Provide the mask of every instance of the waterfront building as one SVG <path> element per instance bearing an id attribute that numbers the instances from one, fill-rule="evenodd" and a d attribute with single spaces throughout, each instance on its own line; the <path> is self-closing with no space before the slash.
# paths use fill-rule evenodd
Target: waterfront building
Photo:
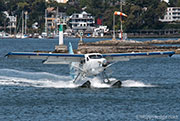
<path id="1" fill-rule="evenodd" d="M 104 34 L 106 34 L 110 31 L 109 30 L 107 26 L 100 25 L 99 27 L 95 28 L 93 33 L 92 37 L 104 37 Z"/>
<path id="2" fill-rule="evenodd" d="M 163 2 L 169 3 L 169 0 L 162 0 L 160 1 L 165 1 Z"/>
<path id="3" fill-rule="evenodd" d="M 167 23 L 176 22 L 180 22 L 180 7 L 168 7 L 165 16 L 164 14 L 164 18 L 160 19 L 161 22 L 169 22 Z"/>
<path id="4" fill-rule="evenodd" d="M 69 1 L 67 0 L 52 0 L 55 1 L 59 3 L 67 3 Z M 49 0 L 46 0 L 47 3 Z"/>
<path id="5" fill-rule="evenodd" d="M 6 11 L 2 12 L 5 14 L 7 19 L 9 19 L 8 25 L 7 28 L 16 28 L 16 26 L 17 18 L 14 16 L 10 16 L 8 12 Z"/>
<path id="6" fill-rule="evenodd" d="M 68 16 L 67 17 L 65 13 L 61 12 L 58 11 L 58 8 L 56 9 L 52 7 L 51 8 L 47 8 L 46 11 L 45 19 L 46 23 L 45 28 L 46 26 L 46 30 L 45 34 L 46 32 L 48 36 L 49 34 L 53 33 L 53 36 L 58 34 L 58 25 L 61 23 L 66 24 L 68 20 L 69 17 Z"/>
<path id="7" fill-rule="evenodd" d="M 17 18 L 14 16 L 9 16 L 8 19 L 9 17 L 9 21 L 8 28 L 16 28 L 16 26 Z"/>
<path id="8" fill-rule="evenodd" d="M 79 14 L 80 13 L 74 13 L 74 14 L 70 16 L 69 20 L 69 24 L 73 31 L 75 32 L 82 31 L 91 30 L 93 31 L 94 26 L 95 22 L 95 18 L 88 13 L 84 11 L 83 12 Z"/>

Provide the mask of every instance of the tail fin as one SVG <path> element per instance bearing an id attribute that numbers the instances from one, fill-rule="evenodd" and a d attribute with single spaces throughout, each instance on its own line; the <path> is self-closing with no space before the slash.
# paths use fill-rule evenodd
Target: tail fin
<path id="1" fill-rule="evenodd" d="M 73 80 L 74 80 L 76 75 L 76 71 L 74 67 L 74 65 L 77 63 L 73 62 L 70 64 L 70 75 Z M 69 54 L 74 54 L 71 42 L 69 42 L 69 44 L 68 48 Z"/>
<path id="2" fill-rule="evenodd" d="M 74 54 L 71 42 L 69 42 L 69 49 L 68 47 L 69 51 L 69 54 Z"/>

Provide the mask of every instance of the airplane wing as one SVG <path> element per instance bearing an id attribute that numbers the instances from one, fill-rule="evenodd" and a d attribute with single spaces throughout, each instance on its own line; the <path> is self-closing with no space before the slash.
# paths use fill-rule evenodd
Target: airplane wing
<path id="1" fill-rule="evenodd" d="M 43 53 L 27 52 L 11 52 L 6 55 L 9 58 L 13 58 L 28 59 L 39 59 L 43 60 L 43 63 L 46 64 L 68 64 L 72 62 L 79 62 L 84 59 L 84 55 L 82 54 L 67 54 L 51 53 Z"/>
<path id="2" fill-rule="evenodd" d="M 84 54 L 68 54 L 50 53 L 44 53 L 26 52 L 11 52 L 6 55 L 9 58 L 13 58 L 30 59 L 39 59 L 43 60 L 43 63 L 46 64 L 68 64 L 72 62 L 80 62 L 85 58 Z M 103 57 L 107 59 L 108 62 L 119 61 L 127 61 L 131 59 L 147 58 L 158 57 L 164 57 L 171 56 L 176 53 L 172 51 L 168 51 L 170 52 L 155 52 L 137 53 L 126 53 L 108 54 L 102 54 Z"/>
<path id="3" fill-rule="evenodd" d="M 174 54 L 176 53 L 173 51 L 169 51 L 167 52 L 152 52 L 136 53 L 125 53 L 109 54 L 102 54 L 103 57 L 107 59 L 107 61 L 111 62 L 116 61 L 127 61 L 131 59 L 135 59 L 146 58 L 163 57 L 167 57 L 170 56 L 170 57 Z"/>

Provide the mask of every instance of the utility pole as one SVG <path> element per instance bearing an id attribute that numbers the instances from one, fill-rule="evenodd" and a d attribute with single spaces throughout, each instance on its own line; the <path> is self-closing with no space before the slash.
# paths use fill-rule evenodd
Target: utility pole
<path id="1" fill-rule="evenodd" d="M 28 12 L 26 10 L 25 15 L 25 36 L 27 33 L 27 16 Z"/>
<path id="2" fill-rule="evenodd" d="M 121 36 L 121 40 L 123 40 L 123 34 L 122 21 L 122 16 L 120 16 L 120 30 Z M 124 13 L 122 11 L 122 4 L 123 4 L 122 0 L 120 0 L 120 12 Z"/>
<path id="3" fill-rule="evenodd" d="M 111 40 L 116 40 L 115 29 L 115 14 L 113 12 L 113 39 Z"/>

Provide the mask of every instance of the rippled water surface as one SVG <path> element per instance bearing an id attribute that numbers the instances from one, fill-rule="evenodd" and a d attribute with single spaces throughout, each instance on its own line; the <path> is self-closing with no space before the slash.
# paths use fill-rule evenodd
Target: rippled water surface
<path id="1" fill-rule="evenodd" d="M 101 85 L 95 88 L 89 89 L 81 89 L 74 85 L 69 75 L 69 67 L 66 65 L 43 65 L 40 60 L 30 60 L 8 59 L 4 57 L 9 51 L 21 51 L 25 52 L 39 50 L 44 50 L 53 51 L 56 44 L 59 44 L 57 39 L 0 39 L 0 120 L 5 121 L 25 121 L 29 120 L 36 121 L 42 120 L 43 121 L 59 121 L 74 120 L 93 121 L 97 120 L 102 121 L 120 120 L 124 121 L 126 120 L 130 121 L 149 120 L 174 120 L 180 120 L 180 55 L 176 55 L 170 58 L 159 58 L 147 59 L 133 60 L 125 62 L 119 62 L 113 66 L 107 71 L 111 77 L 122 81 L 122 88 L 112 88 L 104 87 Z M 77 43 L 79 39 L 65 39 L 65 44 L 72 42 L 74 48 L 77 48 Z M 85 41 L 96 41 L 99 39 L 85 39 Z M 93 78 L 94 82 L 98 80 L 98 78 Z M 140 41 L 147 41 L 144 39 L 140 39 Z"/>

